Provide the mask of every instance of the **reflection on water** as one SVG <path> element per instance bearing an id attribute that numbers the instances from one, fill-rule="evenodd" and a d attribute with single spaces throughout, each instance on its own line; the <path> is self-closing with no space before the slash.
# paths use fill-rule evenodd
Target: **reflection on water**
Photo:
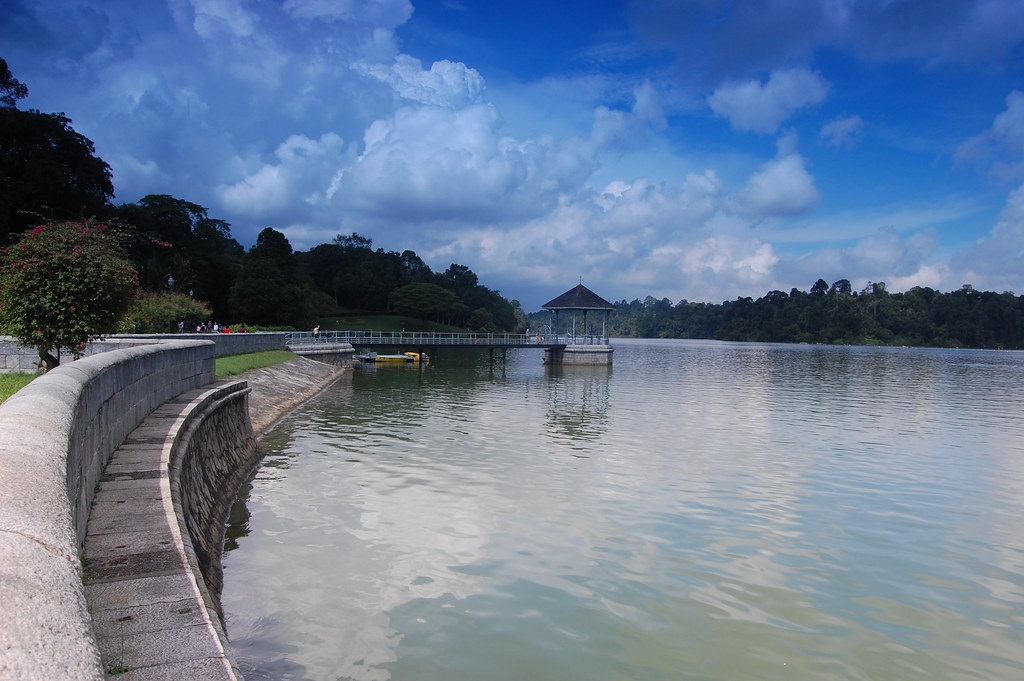
<path id="1" fill-rule="evenodd" d="M 610 398 L 609 389 L 612 366 L 575 366 L 547 365 L 545 375 L 548 380 L 546 395 L 548 401 L 547 420 L 550 435 L 554 441 L 563 443 L 578 450 L 577 442 L 596 442 L 604 434 Z"/>
<path id="2" fill-rule="evenodd" d="M 249 679 L 461 680 L 582 679 L 1024 679 L 1024 673 L 1024 437 L 1018 406 L 1024 402 L 1024 355 L 1015 353 L 620 340 L 612 368 L 542 366 L 536 352 L 515 353 L 499 368 L 477 356 L 412 372 L 402 367 L 354 370 L 353 379 L 306 405 L 263 438 L 267 459 L 234 511 L 225 554 L 224 609 L 237 658 Z"/>

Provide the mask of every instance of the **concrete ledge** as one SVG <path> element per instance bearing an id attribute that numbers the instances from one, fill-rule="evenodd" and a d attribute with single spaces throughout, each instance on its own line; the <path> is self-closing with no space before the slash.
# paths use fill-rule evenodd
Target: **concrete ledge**
<path id="1" fill-rule="evenodd" d="M 231 681 L 242 677 L 233 663 L 219 613 L 220 549 L 224 520 L 219 509 L 233 496 L 234 479 L 248 471 L 259 458 L 246 409 L 249 389 L 244 381 L 234 381 L 188 392 L 154 410 L 112 455 L 97 493 L 85 545 L 85 590 L 104 669 L 122 671 L 126 680 L 196 678 Z"/>
<path id="2" fill-rule="evenodd" d="M 308 357 L 320 362 L 340 366 L 347 366 L 352 363 L 355 352 L 354 348 L 350 343 L 345 342 L 341 343 L 321 343 L 309 345 L 294 345 L 289 348 L 298 356 Z"/>
<path id="3" fill-rule="evenodd" d="M 93 495 L 109 455 L 152 410 L 183 391 L 211 383 L 214 377 L 214 344 L 208 341 L 191 340 L 113 351 L 61 366 L 32 382 L 0 406 L 0 566 L 0 610 L 6 619 L 0 630 L 0 678 L 35 679 L 94 679 L 102 676 L 99 653 L 85 601 L 79 552 L 83 544 Z"/>
<path id="4" fill-rule="evenodd" d="M 564 349 L 556 350 L 545 350 L 544 362 L 548 364 L 561 365 L 611 366 L 614 349 L 609 345 L 568 345 Z"/>

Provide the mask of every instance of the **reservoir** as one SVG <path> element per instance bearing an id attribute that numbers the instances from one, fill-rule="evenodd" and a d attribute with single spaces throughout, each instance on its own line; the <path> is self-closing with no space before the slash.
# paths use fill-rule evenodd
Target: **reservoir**
<path id="1" fill-rule="evenodd" d="M 266 457 L 234 507 L 226 541 L 223 613 L 236 658 L 246 678 L 345 681 L 574 681 L 1006 680 L 1024 677 L 1024 352 L 725 343 L 708 341 L 613 340 L 614 367 L 544 367 L 539 351 L 511 351 L 505 363 L 489 363 L 487 352 L 443 351 L 428 368 L 361 366 L 288 417 L 261 440 Z"/>

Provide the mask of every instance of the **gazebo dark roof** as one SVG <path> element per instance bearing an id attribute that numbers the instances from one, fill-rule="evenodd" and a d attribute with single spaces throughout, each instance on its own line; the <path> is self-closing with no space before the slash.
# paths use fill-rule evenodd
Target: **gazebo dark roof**
<path id="1" fill-rule="evenodd" d="M 542 309 L 555 310 L 615 310 L 614 305 L 596 294 L 581 284 L 543 305 Z"/>

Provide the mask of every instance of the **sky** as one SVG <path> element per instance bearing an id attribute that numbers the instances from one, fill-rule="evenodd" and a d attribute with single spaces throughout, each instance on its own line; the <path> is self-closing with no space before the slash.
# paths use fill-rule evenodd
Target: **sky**
<path id="1" fill-rule="evenodd" d="M 484 284 L 531 311 L 581 282 L 611 302 L 652 297 L 715 303 L 847 278 L 857 290 L 880 280 L 893 292 L 922 285 L 950 292 L 968 283 L 980 290 L 1024 292 L 1024 4 L 1019 0 L 560 0 L 106 0 L 4 0 L 0 13 L 0 54 L 30 93 L 19 107 L 65 113 L 112 169 L 117 204 L 163 193 L 204 206 L 248 249 L 264 227 L 280 230 L 298 251 L 356 232 L 387 251 L 413 250 L 437 273 L 456 263 L 471 268 Z"/>

